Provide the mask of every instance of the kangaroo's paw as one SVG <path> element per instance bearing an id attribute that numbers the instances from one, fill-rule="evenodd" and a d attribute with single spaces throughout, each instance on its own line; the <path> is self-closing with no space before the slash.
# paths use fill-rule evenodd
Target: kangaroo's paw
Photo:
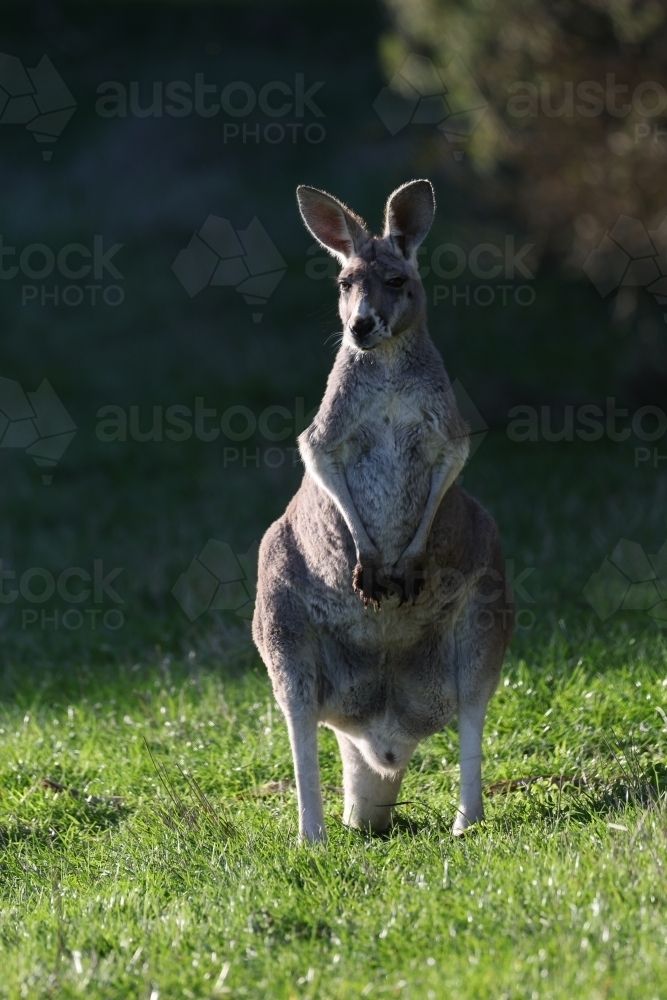
<path id="1" fill-rule="evenodd" d="M 373 563 L 363 564 L 359 561 L 355 567 L 352 579 L 352 586 L 363 602 L 366 608 L 370 605 L 377 610 L 381 605 L 381 599 L 386 592 L 379 584 L 377 578 L 382 569 Z"/>

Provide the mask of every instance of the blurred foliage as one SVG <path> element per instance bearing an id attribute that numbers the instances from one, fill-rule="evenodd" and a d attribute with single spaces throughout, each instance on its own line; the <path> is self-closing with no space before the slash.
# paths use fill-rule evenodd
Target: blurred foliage
<path id="1" fill-rule="evenodd" d="M 655 0 L 385 0 L 395 26 L 380 41 L 385 70 L 390 78 L 412 52 L 431 57 L 438 68 L 450 66 L 452 96 L 465 104 L 468 71 L 490 104 L 466 146 L 472 164 L 464 183 L 466 194 L 488 209 L 511 216 L 525 226 L 546 257 L 554 257 L 573 274 L 621 214 L 642 218 L 646 226 L 660 223 L 667 208 L 663 177 L 667 160 L 666 107 L 667 10 Z M 444 137 L 435 145 L 429 136 L 430 157 L 452 172 L 461 172 Z"/>

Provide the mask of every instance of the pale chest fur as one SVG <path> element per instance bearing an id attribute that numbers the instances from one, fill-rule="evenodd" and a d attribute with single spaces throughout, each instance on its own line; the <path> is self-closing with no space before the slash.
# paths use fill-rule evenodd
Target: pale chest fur
<path id="1" fill-rule="evenodd" d="M 388 388 L 372 393 L 363 408 L 363 418 L 353 424 L 340 450 L 340 455 L 351 496 L 369 536 L 390 565 L 396 560 L 414 535 L 429 494 L 432 469 L 441 451 L 444 432 L 437 414 L 437 407 L 416 395 L 404 393 Z"/>

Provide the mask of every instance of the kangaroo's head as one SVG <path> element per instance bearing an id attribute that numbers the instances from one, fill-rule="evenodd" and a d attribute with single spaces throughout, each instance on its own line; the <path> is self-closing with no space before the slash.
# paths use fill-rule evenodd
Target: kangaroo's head
<path id="1" fill-rule="evenodd" d="M 386 201 L 384 235 L 378 238 L 370 234 L 364 222 L 333 196 L 312 187 L 302 186 L 297 187 L 297 198 L 304 222 L 314 237 L 341 262 L 342 268 L 338 278 L 340 292 L 339 309 L 344 326 L 344 338 L 359 350 L 370 350 L 420 324 L 425 316 L 426 299 L 418 269 L 416 251 L 430 230 L 435 210 L 433 187 L 428 180 L 415 180 L 398 188 Z"/>

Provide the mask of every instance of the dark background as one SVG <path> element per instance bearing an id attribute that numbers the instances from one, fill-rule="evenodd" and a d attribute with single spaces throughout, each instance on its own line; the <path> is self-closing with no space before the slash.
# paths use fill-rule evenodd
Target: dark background
<path id="1" fill-rule="evenodd" d="M 338 324 L 333 283 L 307 276 L 313 242 L 300 221 L 293 192 L 299 182 L 331 190 L 378 229 L 387 194 L 412 177 L 428 176 L 435 186 L 438 210 L 426 257 L 441 243 L 457 243 L 467 255 L 477 244 L 532 243 L 533 304 L 472 304 L 433 303 L 434 274 L 427 276 L 431 331 L 453 381 L 458 377 L 490 431 L 472 462 L 465 482 L 498 517 L 508 555 L 532 570 L 533 597 L 539 620 L 591 614 L 580 589 L 621 537 L 639 537 L 656 551 L 665 529 L 661 470 L 633 464 L 634 441 L 518 445 L 507 438 L 508 412 L 515 405 L 550 406 L 553 427 L 561 426 L 563 406 L 587 403 L 667 407 L 667 325 L 655 296 L 638 287 L 601 298 L 580 266 L 623 212 L 656 229 L 667 210 L 663 153 L 659 144 L 632 145 L 634 117 L 512 119 L 507 113 L 508 88 L 516 81 L 549 82 L 555 95 L 567 80 L 603 80 L 610 71 L 632 88 L 643 80 L 665 81 L 665 19 L 649 5 L 619 4 L 490 2 L 242 3 L 71 3 L 43 0 L 3 6 L 0 50 L 33 67 L 46 52 L 78 103 L 47 163 L 40 145 L 23 125 L 0 125 L 0 230 L 5 246 L 92 244 L 94 235 L 123 246 L 114 257 L 125 296 L 120 306 L 22 303 L 21 277 L 0 282 L 0 374 L 33 391 L 46 377 L 79 428 L 47 486 L 33 460 L 20 450 L 0 449 L 0 556 L 18 575 L 36 565 L 54 573 L 103 558 L 106 567 L 119 566 L 126 624 L 116 632 L 21 626 L 25 600 L 0 605 L 6 663 L 27 649 L 34 661 L 196 648 L 217 656 L 219 638 L 246 628 L 234 613 L 206 614 L 191 626 L 171 595 L 171 587 L 209 538 L 221 539 L 243 554 L 282 511 L 302 475 L 290 458 L 279 468 L 225 465 L 223 449 L 234 442 L 101 441 L 96 431 L 101 406 L 139 407 L 141 428 L 149 426 L 153 407 L 190 406 L 198 396 L 219 413 L 237 404 L 258 415 L 268 406 L 316 408 L 333 361 Z M 138 82 L 141 105 L 149 104 L 152 81 L 193 80 L 197 72 L 218 87 L 240 79 L 258 91 L 268 81 L 324 81 L 314 97 L 326 134 L 321 143 L 224 141 L 224 122 L 263 128 L 273 120 L 257 109 L 246 117 L 102 117 L 96 113 L 97 89 L 104 81 Z M 170 266 L 209 214 L 222 216 L 241 230 L 257 215 L 288 266 L 257 324 L 250 308 L 233 288 L 207 288 L 190 299 Z M 430 125 L 409 125 L 392 137 L 372 107 L 378 94 L 410 51 L 430 57 L 440 67 L 459 54 L 490 105 L 469 142 L 450 143 Z M 268 443 L 257 434 L 241 444 L 263 455 Z M 447 286 L 481 283 L 468 273 Z M 53 274 L 37 286 L 68 283 Z M 43 607 L 67 609 L 57 598 Z"/>

